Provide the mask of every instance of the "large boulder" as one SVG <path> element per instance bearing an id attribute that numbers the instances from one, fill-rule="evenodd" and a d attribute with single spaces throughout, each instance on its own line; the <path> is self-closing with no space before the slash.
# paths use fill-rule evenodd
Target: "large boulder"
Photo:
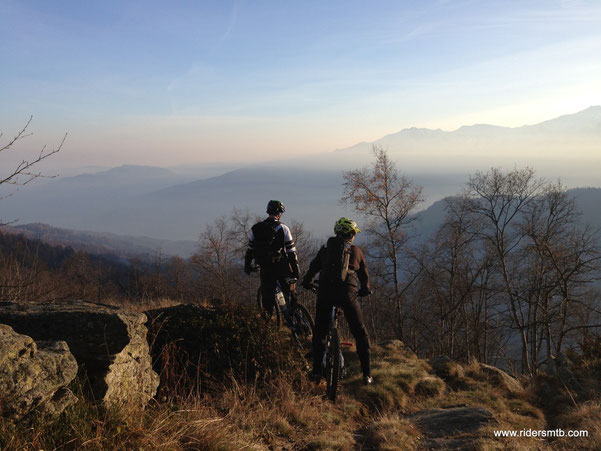
<path id="1" fill-rule="evenodd" d="M 481 363 L 480 362 L 479 366 L 481 370 L 487 377 L 491 382 L 497 386 L 506 390 L 507 392 L 515 394 L 523 392 L 524 389 L 521 383 L 515 378 L 511 376 L 502 370 L 496 367 Z"/>
<path id="2" fill-rule="evenodd" d="M 146 316 L 141 313 L 127 312 L 117 307 L 81 301 L 63 301 L 43 304 L 32 304 L 0 303 L 0 322 L 11 326 L 19 333 L 31 336 L 35 340 L 65 340 L 80 367 L 80 373 L 88 378 L 92 397 L 97 400 L 101 400 L 106 404 L 114 404 L 132 406 L 143 406 L 155 395 L 159 380 L 158 375 L 152 370 L 151 361 L 147 339 Z"/>
<path id="3" fill-rule="evenodd" d="M 10 327 L 4 324 L 0 324 L 0 415 L 5 418 L 18 419 L 35 409 L 47 414 L 54 415 L 58 414 L 68 406 L 78 400 L 66 386 L 76 377 L 78 369 L 77 364 L 65 341 L 41 341 L 36 344 L 31 337 L 17 333 Z"/>

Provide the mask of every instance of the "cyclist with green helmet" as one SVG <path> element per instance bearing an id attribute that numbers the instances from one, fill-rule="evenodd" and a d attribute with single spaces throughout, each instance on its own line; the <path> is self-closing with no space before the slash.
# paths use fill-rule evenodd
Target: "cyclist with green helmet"
<path id="1" fill-rule="evenodd" d="M 245 255 L 245 264 L 244 271 L 249 275 L 253 269 L 252 264 L 253 259 L 260 267 L 261 294 L 263 306 L 269 316 L 273 313 L 275 302 L 275 293 L 278 280 L 286 298 L 290 287 L 285 278 L 299 278 L 299 268 L 295 244 L 290 229 L 284 224 L 280 222 L 281 217 L 285 210 L 284 204 L 278 200 L 270 200 L 267 205 L 266 211 L 269 216 L 265 220 L 253 225 L 250 232 L 248 248 Z"/>
<path id="2" fill-rule="evenodd" d="M 326 245 L 321 247 L 317 255 L 311 262 L 309 268 L 302 281 L 303 288 L 311 289 L 313 278 L 320 273 L 316 307 L 315 326 L 313 334 L 313 368 L 310 378 L 315 381 L 321 380 L 322 374 L 322 364 L 321 360 L 325 349 L 325 339 L 327 335 L 332 307 L 336 305 L 342 308 L 351 332 L 355 338 L 357 353 L 360 359 L 364 383 L 369 384 L 373 383 L 370 370 L 369 339 L 363 316 L 362 310 L 357 299 L 357 295 L 361 297 L 371 294 L 368 272 L 364 254 L 358 246 L 352 244 L 356 235 L 360 230 L 355 222 L 347 218 L 340 218 L 335 224 L 334 228 L 335 236 L 328 239 Z"/>

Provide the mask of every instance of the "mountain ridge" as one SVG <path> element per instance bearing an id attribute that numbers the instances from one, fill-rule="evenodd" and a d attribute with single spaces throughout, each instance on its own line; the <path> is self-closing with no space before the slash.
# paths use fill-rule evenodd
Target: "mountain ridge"
<path id="1" fill-rule="evenodd" d="M 153 258 L 159 253 L 169 256 L 179 256 L 183 258 L 188 258 L 196 251 L 197 243 L 190 241 L 158 240 L 151 237 L 122 235 L 106 232 L 97 232 L 82 230 L 75 230 L 56 227 L 40 223 L 30 223 L 21 225 L 4 226 L 0 227 L 0 233 L 20 234 L 32 239 L 38 239 L 51 245 L 68 246 L 74 249 L 98 255 L 111 254 L 122 258 L 137 257 L 146 259 Z"/>
<path id="2" fill-rule="evenodd" d="M 413 128 L 383 137 L 371 143 L 366 142 L 320 155 L 248 165 L 205 178 L 182 175 L 168 169 L 145 166 L 125 165 L 85 176 L 51 180 L 41 185 L 29 187 L 2 201 L 2 220 L 7 221 L 18 219 L 23 223 L 45 223 L 62 228 L 176 240 L 195 240 L 203 229 L 219 217 L 229 215 L 233 208 L 248 210 L 254 214 L 263 214 L 267 200 L 275 198 L 283 200 L 288 209 L 285 220 L 303 220 L 309 230 L 319 236 L 329 234 L 331 218 L 355 214 L 340 204 L 343 171 L 366 166 L 372 162 L 371 146 L 375 144 L 385 148 L 402 173 L 423 187 L 428 204 L 460 191 L 471 173 L 495 167 L 508 168 L 529 166 L 537 170 L 537 175 L 550 179 L 560 178 L 570 188 L 581 186 L 601 186 L 598 170 L 601 165 L 601 106 L 593 106 L 583 111 L 533 125 L 513 128 L 477 124 L 452 131 Z M 593 131 L 588 135 L 575 135 L 568 131 L 580 128 Z M 410 138 L 394 141 L 399 134 Z"/>

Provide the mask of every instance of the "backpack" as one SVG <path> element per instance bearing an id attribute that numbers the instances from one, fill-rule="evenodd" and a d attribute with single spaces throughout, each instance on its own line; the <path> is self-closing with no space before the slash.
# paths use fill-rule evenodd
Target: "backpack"
<path id="1" fill-rule="evenodd" d="M 351 243 L 338 237 L 330 237 L 326 244 L 326 254 L 325 261 L 322 265 L 321 274 L 320 278 L 332 285 L 337 286 L 341 286 L 346 280 L 349 270 L 349 266 L 351 251 Z"/>
<path id="2" fill-rule="evenodd" d="M 253 240 L 253 255 L 256 262 L 261 266 L 266 266 L 274 264 L 278 262 L 283 254 L 281 252 L 283 243 L 278 243 L 276 236 L 276 228 L 279 224 L 279 222 L 263 221 L 252 226 Z"/>

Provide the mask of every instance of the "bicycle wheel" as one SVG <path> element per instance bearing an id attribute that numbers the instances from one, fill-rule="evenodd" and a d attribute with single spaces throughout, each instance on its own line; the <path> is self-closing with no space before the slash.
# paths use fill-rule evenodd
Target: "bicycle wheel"
<path id="1" fill-rule="evenodd" d="M 314 325 L 314 322 L 309 312 L 303 304 L 295 303 L 291 318 L 291 329 L 298 343 L 301 348 L 310 347 L 311 343 Z"/>
<path id="2" fill-rule="evenodd" d="M 335 402 L 337 394 L 338 385 L 340 377 L 340 368 L 341 364 L 340 359 L 340 343 L 338 330 L 334 328 L 330 332 L 329 342 L 327 350 L 328 356 L 326 363 L 326 393 L 328 398 L 333 402 Z"/>
<path id="3" fill-rule="evenodd" d="M 257 295 L 256 297 L 257 301 L 257 305 L 260 313 L 264 318 L 269 319 L 268 315 L 262 304 L 262 291 L 260 286 L 257 291 Z M 274 304 L 274 309 L 276 325 L 279 329 L 281 322 L 281 315 L 279 307 L 276 301 Z"/>

